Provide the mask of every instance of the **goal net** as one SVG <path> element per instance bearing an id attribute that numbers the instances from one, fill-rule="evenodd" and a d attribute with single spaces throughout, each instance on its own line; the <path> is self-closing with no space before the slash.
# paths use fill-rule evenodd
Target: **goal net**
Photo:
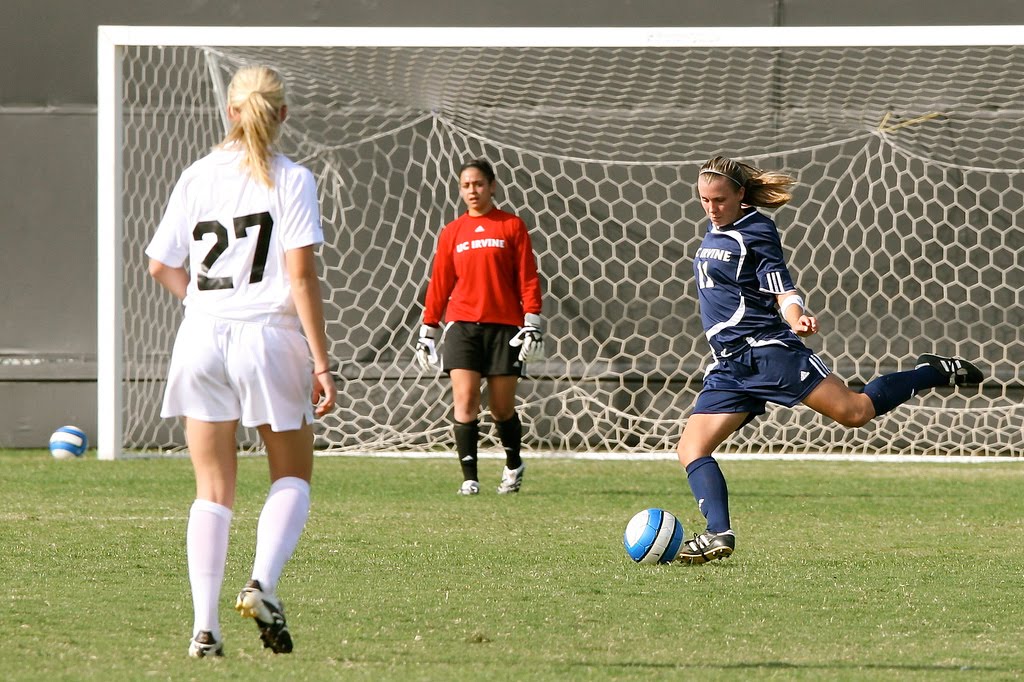
<path id="1" fill-rule="evenodd" d="M 499 206 L 519 214 L 530 228 L 545 291 L 547 360 L 531 366 L 519 394 L 527 450 L 634 452 L 672 450 L 698 390 L 710 353 L 699 322 L 691 263 L 706 223 L 693 189 L 700 163 L 718 153 L 799 177 L 793 202 L 773 212 L 798 286 L 823 327 L 808 343 L 854 389 L 880 374 L 909 368 L 922 351 L 975 358 L 989 377 L 981 389 L 930 391 L 861 429 L 847 430 L 805 408 L 775 408 L 729 440 L 722 449 L 750 453 L 1001 455 L 1024 453 L 1024 339 L 1024 107 L 1017 74 L 1024 72 L 1024 47 L 1014 44 L 1015 27 L 940 29 L 481 29 L 100 29 L 100 456 L 183 448 L 181 425 L 157 415 L 181 306 L 149 279 L 144 252 L 179 172 L 222 139 L 226 86 L 237 67 L 258 62 L 276 68 L 288 83 L 289 110 L 281 150 L 313 170 L 319 186 L 326 237 L 322 252 L 329 339 L 340 376 L 339 408 L 317 424 L 318 448 L 328 452 L 450 449 L 451 394 L 447 378 L 416 368 L 411 351 L 439 229 L 461 211 L 454 172 L 467 157 L 487 157 L 497 167 Z M 484 414 L 484 446 L 499 444 Z"/>

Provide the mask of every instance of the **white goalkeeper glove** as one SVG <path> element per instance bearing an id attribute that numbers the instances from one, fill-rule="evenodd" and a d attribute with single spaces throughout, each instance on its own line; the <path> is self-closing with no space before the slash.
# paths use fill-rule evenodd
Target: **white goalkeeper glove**
<path id="1" fill-rule="evenodd" d="M 542 360 L 544 356 L 544 346 L 541 317 L 537 314 L 527 313 L 524 318 L 524 325 L 508 344 L 513 347 L 520 347 L 518 359 L 522 362 L 532 362 Z"/>
<path id="2" fill-rule="evenodd" d="M 436 349 L 435 336 L 437 328 L 426 325 L 422 325 L 419 333 L 419 337 L 415 345 L 415 357 L 418 364 L 423 370 L 427 370 L 437 366 L 439 361 Z"/>

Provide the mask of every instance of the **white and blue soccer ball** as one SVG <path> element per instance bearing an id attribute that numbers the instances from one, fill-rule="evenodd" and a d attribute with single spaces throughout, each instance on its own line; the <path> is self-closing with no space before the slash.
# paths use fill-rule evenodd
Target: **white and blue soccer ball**
<path id="1" fill-rule="evenodd" d="M 88 446 L 88 439 L 84 431 L 77 427 L 68 425 L 58 428 L 51 436 L 49 442 L 50 453 L 56 459 L 64 460 L 82 457 Z"/>
<path id="2" fill-rule="evenodd" d="M 684 532 L 682 524 L 674 515 L 664 509 L 650 508 L 636 514 L 631 518 L 626 527 L 623 540 L 626 551 L 633 561 L 644 564 L 653 563 L 669 563 L 677 557 L 682 544 Z"/>

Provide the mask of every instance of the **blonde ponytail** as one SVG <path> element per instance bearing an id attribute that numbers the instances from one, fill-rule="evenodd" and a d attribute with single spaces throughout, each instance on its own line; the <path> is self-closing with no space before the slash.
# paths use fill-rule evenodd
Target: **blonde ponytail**
<path id="1" fill-rule="evenodd" d="M 274 70 L 260 65 L 240 68 L 233 77 L 228 89 L 228 106 L 238 114 L 236 119 L 219 147 L 240 147 L 243 153 L 242 166 L 259 182 L 269 187 L 273 186 L 271 166 L 275 143 L 281 124 L 281 111 L 285 103 L 285 90 L 283 80 Z"/>
<path id="2" fill-rule="evenodd" d="M 714 176 L 726 177 L 738 186 L 744 188 L 743 204 L 760 207 L 777 208 L 789 202 L 792 198 L 791 188 L 798 182 L 790 175 L 777 171 L 764 170 L 721 156 L 716 156 L 706 162 L 701 167 L 700 174 L 710 180 Z"/>

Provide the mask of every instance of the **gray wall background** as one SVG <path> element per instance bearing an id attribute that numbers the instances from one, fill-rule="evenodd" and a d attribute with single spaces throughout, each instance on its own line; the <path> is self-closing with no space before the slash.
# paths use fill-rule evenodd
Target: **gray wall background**
<path id="1" fill-rule="evenodd" d="M 0 447 L 44 447 L 50 431 L 64 423 L 75 423 L 95 439 L 96 269 L 96 26 L 103 24 L 153 25 L 450 26 L 747 26 L 1024 24 L 1024 3 L 1014 0 L 965 3 L 948 0 L 869 0 L 733 0 L 654 3 L 635 0 L 530 0 L 466 3 L 407 0 L 353 0 L 330 3 L 314 0 L 186 1 L 173 10 L 165 2 L 114 0 L 6 0 L 0 35 L 0 146 L 4 157 L 0 167 L 0 288 L 3 292 L 3 320 L 0 335 Z"/>

